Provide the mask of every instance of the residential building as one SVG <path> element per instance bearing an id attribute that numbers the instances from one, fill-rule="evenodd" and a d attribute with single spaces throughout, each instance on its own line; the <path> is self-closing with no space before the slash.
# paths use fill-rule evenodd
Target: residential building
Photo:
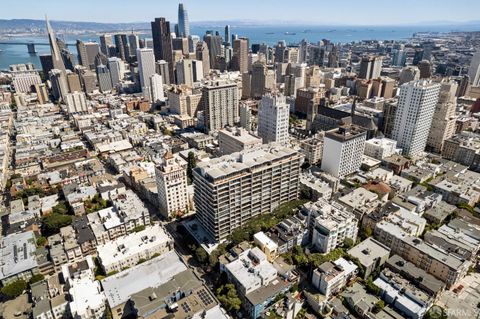
<path id="1" fill-rule="evenodd" d="M 245 150 L 254 148 L 262 144 L 262 139 L 249 133 L 249 132 L 242 128 L 234 127 L 232 128 L 228 127 L 218 132 L 218 137 L 219 151 L 221 155 L 226 155 L 231 154 L 237 152 L 241 152 Z"/>
<path id="2" fill-rule="evenodd" d="M 143 230 L 131 233 L 123 237 L 118 238 L 114 241 L 106 242 L 105 244 L 97 246 L 97 255 L 100 263 L 105 273 L 119 272 L 125 269 L 133 267 L 138 264 L 154 257 L 165 253 L 173 249 L 173 239 L 161 225 L 157 224 L 152 226 L 148 226 Z"/>
<path id="3" fill-rule="evenodd" d="M 393 140 L 386 138 L 373 138 L 365 141 L 365 149 L 364 154 L 370 157 L 375 158 L 379 160 L 383 160 L 384 158 L 389 157 L 393 155 L 398 153 L 399 151 L 396 146 L 397 146 L 397 142 Z"/>
<path id="4" fill-rule="evenodd" d="M 322 264 L 312 272 L 312 285 L 324 295 L 328 298 L 337 293 L 347 285 L 348 281 L 354 277 L 358 267 L 354 263 L 343 258 L 340 258 L 334 261 L 329 261 Z"/>
<path id="5" fill-rule="evenodd" d="M 164 157 L 164 161 L 161 165 L 157 166 L 155 170 L 160 207 L 160 213 L 166 218 L 177 215 L 183 214 L 189 211 L 189 204 L 187 192 L 187 162 L 180 157 L 174 157 L 171 152 L 167 152 Z"/>
<path id="6" fill-rule="evenodd" d="M 237 85 L 235 82 L 223 80 L 214 80 L 206 83 L 202 88 L 202 97 L 204 116 L 204 125 L 207 132 L 217 131 L 227 126 L 233 126 L 239 122 L 239 90 Z"/>
<path id="7" fill-rule="evenodd" d="M 273 142 L 285 145 L 287 145 L 289 141 L 289 106 L 286 102 L 286 98 L 283 94 L 267 94 L 263 96 L 259 106 L 258 123 L 258 135 L 262 138 L 264 143 L 269 143 Z"/>
<path id="8" fill-rule="evenodd" d="M 308 216 L 311 241 L 312 245 L 321 253 L 328 253 L 342 245 L 347 238 L 348 238 L 355 242 L 357 235 L 358 229 L 357 225 L 358 221 L 353 213 L 338 203 L 328 203 L 325 199 L 321 199 L 314 203 L 308 203 L 303 206 L 302 209 Z"/>
<path id="9" fill-rule="evenodd" d="M 321 169 L 335 177 L 343 178 L 345 176 L 354 173 L 360 168 L 365 147 L 366 135 L 366 131 L 358 126 L 351 125 L 325 132 L 323 154 Z"/>
<path id="10" fill-rule="evenodd" d="M 258 148 L 216 158 L 206 162 L 199 162 L 194 170 L 194 181 L 195 189 L 194 200 L 198 219 L 211 237 L 219 241 L 223 240 L 237 228 L 242 226 L 255 215 L 270 212 L 283 203 L 298 198 L 300 167 L 303 161 L 303 156 L 294 150 L 279 146 L 264 145 Z"/>
<path id="11" fill-rule="evenodd" d="M 357 259 L 364 269 L 363 279 L 366 279 L 379 267 L 383 266 L 388 259 L 390 254 L 390 248 L 386 246 L 380 242 L 370 237 L 356 245 L 347 252 L 349 255 Z"/>
<path id="12" fill-rule="evenodd" d="M 418 155 L 425 150 L 436 104 L 437 104 L 441 85 L 432 81 L 420 80 L 403 84 L 400 88 L 399 99 L 396 112 L 394 125 L 392 133 L 392 139 L 396 140 L 398 147 L 402 149 L 404 155 L 411 156 Z"/>
<path id="13" fill-rule="evenodd" d="M 457 105 L 456 100 L 456 92 L 459 85 L 454 81 L 444 81 L 441 82 L 441 87 L 438 101 L 435 108 L 426 147 L 429 151 L 440 154 L 442 152 L 445 141 L 453 136 L 455 132 L 456 114 L 455 115 Z"/>

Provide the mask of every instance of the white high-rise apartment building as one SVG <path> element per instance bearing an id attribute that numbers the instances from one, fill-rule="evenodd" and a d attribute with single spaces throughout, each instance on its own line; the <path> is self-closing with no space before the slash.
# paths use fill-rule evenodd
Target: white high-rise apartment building
<path id="1" fill-rule="evenodd" d="M 155 58 L 153 49 L 145 48 L 137 49 L 137 53 L 138 69 L 141 87 L 144 98 L 150 100 L 151 96 L 151 92 L 150 79 L 151 76 L 156 73 Z"/>
<path id="2" fill-rule="evenodd" d="M 151 95 L 151 100 L 152 102 L 165 101 L 165 96 L 163 84 L 163 79 L 161 75 L 157 74 L 153 74 L 150 78 Z"/>
<path id="3" fill-rule="evenodd" d="M 286 97 L 281 94 L 265 94 L 262 98 L 259 108 L 258 119 L 258 135 L 262 138 L 264 143 L 276 142 L 283 144 L 288 144 L 289 136 L 289 112 L 290 106 L 286 102 Z"/>
<path id="4" fill-rule="evenodd" d="M 213 159 L 207 162 L 200 162 L 194 170 L 194 183 L 195 187 L 194 200 L 196 208 L 196 216 L 209 235 L 218 242 L 227 238 L 235 229 L 244 225 L 254 216 L 265 213 L 269 213 L 283 203 L 298 198 L 300 167 L 303 162 L 303 155 L 292 149 L 277 145 L 273 146 L 270 144 Z"/>
<path id="5" fill-rule="evenodd" d="M 394 125 L 392 132 L 392 138 L 397 141 L 398 147 L 403 149 L 403 154 L 409 156 L 414 156 L 424 151 L 426 146 L 432 120 L 436 105 L 438 101 L 441 84 L 425 80 L 420 80 L 403 84 L 400 88 L 399 98 Z"/>
<path id="6" fill-rule="evenodd" d="M 180 214 L 184 213 L 188 210 L 187 179 L 187 162 L 179 157 L 174 157 L 170 152 L 166 152 L 164 159 L 164 163 L 155 168 L 158 193 L 160 205 L 160 213 L 165 217 L 169 217 L 175 214 Z"/>
<path id="7" fill-rule="evenodd" d="M 355 172 L 360 168 L 365 148 L 366 134 L 365 130 L 357 126 L 351 125 L 334 129 L 325 133 L 324 140 L 323 156 L 322 160 L 321 169 L 334 176 L 341 178 Z"/>

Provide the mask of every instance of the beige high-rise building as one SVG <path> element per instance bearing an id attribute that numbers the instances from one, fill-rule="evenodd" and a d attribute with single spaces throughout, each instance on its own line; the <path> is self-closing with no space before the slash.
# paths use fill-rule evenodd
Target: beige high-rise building
<path id="1" fill-rule="evenodd" d="M 437 153 L 441 153 L 445 141 L 454 135 L 455 131 L 456 115 L 455 117 L 456 103 L 456 92 L 458 85 L 455 81 L 445 80 L 441 82 L 441 87 L 438 101 L 436 105 L 430 130 L 427 142 L 427 150 Z"/>
<path id="2" fill-rule="evenodd" d="M 228 126 L 233 126 L 239 122 L 239 88 L 236 82 L 228 80 L 211 80 L 213 81 L 206 82 L 202 89 L 202 100 L 204 115 L 204 122 L 206 132 L 216 131 Z"/>
<path id="3" fill-rule="evenodd" d="M 202 41 L 197 43 L 196 50 L 196 59 L 202 62 L 203 72 L 205 78 L 210 72 L 210 65 L 209 50 L 207 45 L 206 42 Z"/>
<path id="4" fill-rule="evenodd" d="M 49 100 L 48 92 L 47 89 L 46 84 L 42 83 L 40 84 L 36 84 L 35 87 L 35 91 L 37 95 L 37 99 L 39 103 L 40 104 L 44 104 L 48 102 Z"/>
<path id="5" fill-rule="evenodd" d="M 187 115 L 193 117 L 195 117 L 198 109 L 201 103 L 202 93 L 194 90 L 188 86 L 184 85 L 176 85 L 171 87 L 171 89 L 167 91 L 167 96 L 169 103 L 170 111 L 173 113 L 178 114 L 183 116 Z"/>
<path id="6" fill-rule="evenodd" d="M 233 43 L 233 69 L 242 73 L 247 72 L 248 70 L 248 39 L 244 38 L 238 38 L 240 39 L 235 39 Z"/>
<path id="7" fill-rule="evenodd" d="M 164 163 L 155 169 L 158 193 L 160 205 L 160 213 L 165 217 L 169 217 L 178 214 L 182 214 L 188 211 L 189 201 L 188 203 L 187 186 L 187 162 L 179 157 L 174 157 L 170 152 L 166 152 L 164 159 Z"/>
<path id="8" fill-rule="evenodd" d="M 82 90 L 80 79 L 79 75 L 75 73 L 67 73 L 67 82 L 69 87 L 69 91 L 72 92 L 81 92 Z"/>
<path id="9" fill-rule="evenodd" d="M 265 86 L 267 74 L 267 68 L 265 64 L 259 61 L 253 63 L 252 67 L 251 86 L 251 97 L 256 98 L 261 98 L 263 95 L 265 91 Z"/>
<path id="10" fill-rule="evenodd" d="M 195 189 L 194 198 L 196 210 L 196 216 L 211 238 L 220 241 L 224 240 L 236 229 L 243 226 L 254 216 L 271 212 L 280 205 L 291 200 L 298 198 L 300 167 L 303 162 L 303 155 L 293 149 L 270 145 L 263 145 L 261 147 L 212 159 L 207 162 L 200 162 L 194 170 L 194 181 Z"/>

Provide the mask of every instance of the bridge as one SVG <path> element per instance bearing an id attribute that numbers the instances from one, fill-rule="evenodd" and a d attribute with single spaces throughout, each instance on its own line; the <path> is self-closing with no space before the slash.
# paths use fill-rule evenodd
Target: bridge
<path id="1" fill-rule="evenodd" d="M 38 46 L 47 46 L 51 45 L 48 43 L 44 43 L 24 42 L 0 42 L 0 45 L 20 45 L 27 46 L 28 53 L 35 54 L 36 52 L 35 47 Z M 76 44 L 69 43 L 65 43 L 66 46 L 72 46 Z"/>

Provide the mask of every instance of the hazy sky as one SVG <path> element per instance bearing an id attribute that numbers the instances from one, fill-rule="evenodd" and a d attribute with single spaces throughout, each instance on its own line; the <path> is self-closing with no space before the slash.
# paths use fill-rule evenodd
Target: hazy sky
<path id="1" fill-rule="evenodd" d="M 387 25 L 392 25 L 427 22 L 432 21 L 445 21 L 464 22 L 474 20 L 480 20 L 480 0 L 475 0 L 187 0 L 183 1 L 188 10 L 190 21 L 236 20 L 248 20 L 265 21 L 278 20 L 320 24 Z M 109 22 L 138 22 L 149 21 L 156 17 L 163 16 L 172 21 L 176 21 L 178 1 L 166 0 L 15 0 L 2 3 L 0 19 L 26 18 L 43 19 L 45 13 L 53 20 Z"/>

